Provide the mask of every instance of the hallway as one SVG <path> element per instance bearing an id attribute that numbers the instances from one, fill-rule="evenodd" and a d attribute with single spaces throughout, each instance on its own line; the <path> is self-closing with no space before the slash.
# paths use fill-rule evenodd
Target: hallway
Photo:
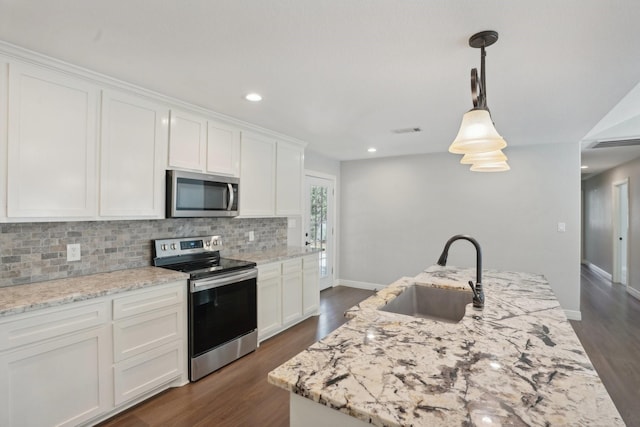
<path id="1" fill-rule="evenodd" d="M 640 426 L 640 402 L 638 402 L 638 389 L 640 385 L 640 301 L 628 294 L 624 286 L 616 284 L 582 264 L 581 269 L 581 307 L 582 321 L 569 321 L 574 329 L 627 426 Z"/>

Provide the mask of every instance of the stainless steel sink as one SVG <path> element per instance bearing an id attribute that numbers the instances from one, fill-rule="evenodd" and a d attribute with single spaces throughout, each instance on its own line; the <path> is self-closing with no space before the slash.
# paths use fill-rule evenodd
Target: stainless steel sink
<path id="1" fill-rule="evenodd" d="M 394 299 L 378 310 L 417 317 L 437 320 L 452 323 L 457 323 L 464 317 L 466 306 L 472 302 L 473 293 L 465 289 L 448 289 L 425 286 L 412 285 L 407 288 Z"/>

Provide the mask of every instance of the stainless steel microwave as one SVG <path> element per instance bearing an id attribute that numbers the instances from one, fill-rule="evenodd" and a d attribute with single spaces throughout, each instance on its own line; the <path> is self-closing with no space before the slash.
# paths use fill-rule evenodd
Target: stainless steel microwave
<path id="1" fill-rule="evenodd" d="M 171 170 L 167 170 L 166 177 L 166 217 L 233 217 L 238 215 L 239 178 Z"/>

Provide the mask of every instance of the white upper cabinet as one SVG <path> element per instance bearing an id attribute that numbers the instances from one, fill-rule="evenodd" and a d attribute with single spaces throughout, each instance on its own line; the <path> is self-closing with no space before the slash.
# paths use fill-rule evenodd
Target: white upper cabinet
<path id="1" fill-rule="evenodd" d="M 98 88 L 86 81 L 47 69 L 23 64 L 11 63 L 9 70 L 8 149 L 7 215 L 11 218 L 35 218 L 54 217 L 58 219 L 82 219 L 95 217 L 97 213 L 96 168 L 96 125 L 98 105 Z"/>
<path id="2" fill-rule="evenodd" d="M 195 171 L 204 171 L 206 163 L 206 139 L 207 123 L 206 118 L 173 109 L 171 111 L 169 145 L 169 159 L 168 163 L 169 167 Z"/>
<path id="3" fill-rule="evenodd" d="M 228 175 L 238 177 L 240 173 L 240 130 L 214 121 L 208 121 L 207 146 L 207 153 L 206 172 L 208 173 Z"/>
<path id="4" fill-rule="evenodd" d="M 157 104 L 140 97 L 114 91 L 106 90 L 102 92 L 102 113 L 100 159 L 101 163 L 100 176 L 100 217 L 164 218 L 164 182 L 165 160 L 167 155 L 168 117 L 169 111 L 168 107 Z"/>
<path id="5" fill-rule="evenodd" d="M 275 189 L 276 167 L 276 141 L 260 135 L 243 132 L 241 142 L 240 189 L 239 187 L 240 199 L 239 204 L 240 214 L 244 216 L 273 216 L 275 212 Z"/>
<path id="6" fill-rule="evenodd" d="M 214 174 L 219 174 L 239 177 L 240 158 L 240 131 L 236 128 L 197 115 L 171 109 L 169 148 L 169 159 L 168 164 L 170 168 Z"/>
<path id="7" fill-rule="evenodd" d="M 241 144 L 240 211 L 241 216 L 282 216 L 301 215 L 303 207 L 302 202 L 302 190 L 304 163 L 304 147 L 293 143 L 282 142 L 260 135 L 243 132 Z"/>
<path id="8" fill-rule="evenodd" d="M 303 207 L 302 187 L 304 170 L 304 148 L 300 146 L 283 142 L 278 142 L 277 147 L 276 174 L 277 172 L 276 181 L 277 185 L 276 190 L 276 215 L 302 215 Z"/>

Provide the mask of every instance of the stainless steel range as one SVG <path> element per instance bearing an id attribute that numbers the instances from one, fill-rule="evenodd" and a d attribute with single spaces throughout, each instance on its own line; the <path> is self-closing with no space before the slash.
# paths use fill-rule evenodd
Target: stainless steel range
<path id="1" fill-rule="evenodd" d="M 231 362 L 257 349 L 257 270 L 256 263 L 231 259 L 221 258 L 222 241 L 220 236 L 205 236 L 184 238 L 154 240 L 154 266 L 185 272 L 189 274 L 189 308 L 188 312 L 189 338 L 189 379 L 195 381 Z"/>

